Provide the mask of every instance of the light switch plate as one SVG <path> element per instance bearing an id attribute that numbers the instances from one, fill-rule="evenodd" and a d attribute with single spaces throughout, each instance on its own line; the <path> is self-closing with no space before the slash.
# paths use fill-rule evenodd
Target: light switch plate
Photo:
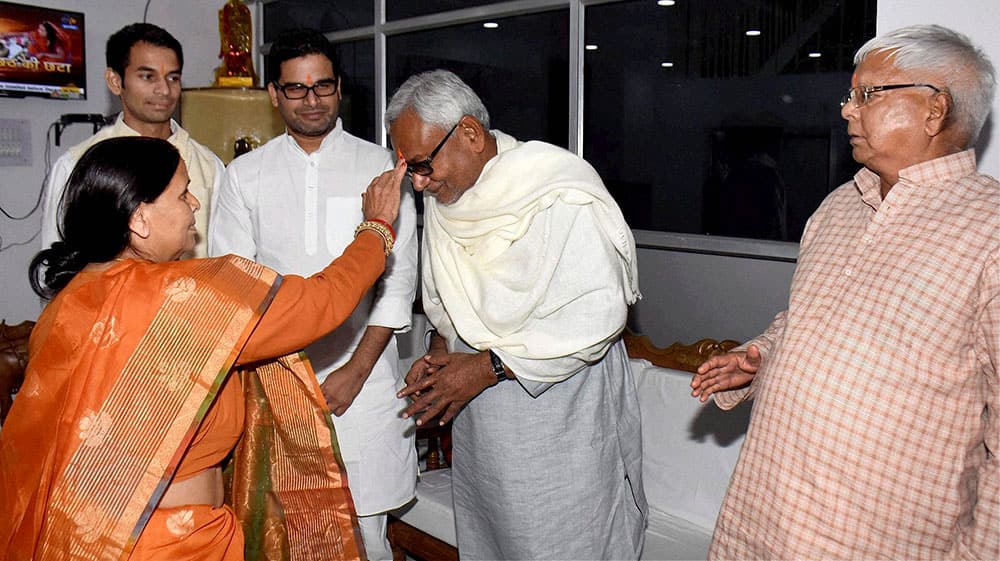
<path id="1" fill-rule="evenodd" d="M 30 121 L 25 119 L 0 119 L 0 166 L 31 166 L 31 138 Z"/>

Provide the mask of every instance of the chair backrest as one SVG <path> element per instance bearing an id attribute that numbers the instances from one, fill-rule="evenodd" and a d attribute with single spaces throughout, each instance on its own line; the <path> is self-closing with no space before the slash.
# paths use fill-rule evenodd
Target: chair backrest
<path id="1" fill-rule="evenodd" d="M 13 394 L 17 392 L 23 382 L 28 353 L 28 342 L 34 322 L 27 321 L 11 326 L 0 320 L 0 422 L 1 424 L 12 406 Z"/>
<path id="2" fill-rule="evenodd" d="M 720 410 L 712 403 L 703 404 L 690 395 L 691 373 L 655 366 L 643 359 L 630 359 L 638 394 L 642 426 L 643 462 L 643 482 L 647 499 L 652 507 L 712 530 L 737 460 L 749 420 L 750 404 L 744 404 L 728 412 Z"/>

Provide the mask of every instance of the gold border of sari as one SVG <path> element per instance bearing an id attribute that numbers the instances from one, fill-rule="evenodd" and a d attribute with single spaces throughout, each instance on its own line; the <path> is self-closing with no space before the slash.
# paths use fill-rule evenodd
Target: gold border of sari
<path id="1" fill-rule="evenodd" d="M 257 364 L 241 371 L 246 400 L 246 416 L 244 436 L 236 450 L 233 463 L 231 499 L 233 507 L 241 521 L 246 542 L 245 554 L 248 561 L 328 560 L 362 560 L 366 558 L 344 467 L 329 412 L 313 371 L 304 353 L 296 353 L 271 361 Z"/>

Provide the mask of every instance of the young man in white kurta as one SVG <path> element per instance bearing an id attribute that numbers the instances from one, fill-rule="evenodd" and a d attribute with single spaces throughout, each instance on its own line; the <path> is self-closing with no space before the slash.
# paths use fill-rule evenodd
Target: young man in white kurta
<path id="1" fill-rule="evenodd" d="M 128 125 L 120 114 L 115 123 L 102 129 L 96 134 L 71 148 L 58 158 L 49 174 L 43 193 L 41 239 L 43 248 L 47 248 L 61 239 L 58 231 L 59 205 L 66 183 L 76 163 L 87 149 L 105 139 L 127 136 L 143 136 Z M 211 150 L 192 139 L 187 132 L 171 119 L 170 124 L 171 135 L 165 139 L 177 148 L 186 165 L 190 179 L 189 191 L 201 201 L 210 201 L 220 182 L 223 174 L 223 163 Z M 209 204 L 202 204 L 195 216 L 199 238 L 192 253 L 194 257 L 207 257 L 207 239 L 210 211 Z"/>
<path id="2" fill-rule="evenodd" d="M 341 72 L 331 44 L 317 31 L 301 29 L 283 32 L 272 45 L 270 55 L 280 74 L 268 87 L 273 105 L 278 108 L 286 124 L 286 133 L 231 162 L 214 202 L 209 247 L 211 255 L 235 253 L 285 273 L 308 275 L 318 272 L 353 240 L 355 227 L 362 221 L 361 195 L 372 180 L 393 165 L 389 151 L 345 132 L 338 116 Z M 386 512 L 412 500 L 417 470 L 412 421 L 400 417 L 403 405 L 394 395 L 403 385 L 394 333 L 410 329 L 417 271 L 416 217 L 412 193 L 404 191 L 396 224 L 396 240 L 381 281 L 368 293 L 343 325 L 306 349 L 330 408 L 369 561 L 392 560 L 386 536 Z"/>
<path id="3" fill-rule="evenodd" d="M 104 139 L 125 136 L 149 136 L 166 140 L 176 147 L 185 163 L 190 177 L 189 191 L 204 203 L 195 215 L 199 238 L 192 254 L 195 258 L 206 256 L 210 201 L 223 172 L 223 163 L 209 149 L 193 140 L 187 132 L 171 119 L 180 99 L 183 52 L 180 43 L 166 31 L 152 24 L 136 23 L 124 27 L 110 36 L 106 48 L 107 68 L 105 78 L 109 90 L 121 100 L 122 111 L 115 123 L 69 149 L 56 161 L 43 189 L 41 239 L 43 250 L 61 239 L 58 231 L 59 205 L 67 181 L 76 163 L 87 149 Z"/>

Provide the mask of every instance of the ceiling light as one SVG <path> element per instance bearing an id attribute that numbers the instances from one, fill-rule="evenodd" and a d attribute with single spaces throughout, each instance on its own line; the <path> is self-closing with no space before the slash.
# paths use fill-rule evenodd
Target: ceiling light
<path id="1" fill-rule="evenodd" d="M 674 64 L 673 62 L 665 61 L 660 63 L 660 66 L 664 68 L 671 68 L 675 65 Z"/>
<path id="2" fill-rule="evenodd" d="M 809 58 L 819 58 L 823 55 L 819 52 L 811 52 L 807 54 Z"/>
<path id="3" fill-rule="evenodd" d="M 585 49 L 589 51 L 594 51 L 598 50 L 598 46 L 595 44 L 587 44 L 586 46 L 585 44 Z"/>
<path id="4" fill-rule="evenodd" d="M 483 27 L 489 29 L 495 29 L 499 27 L 499 24 L 495 22 L 485 22 L 484 24 L 483 22 Z"/>
<path id="5" fill-rule="evenodd" d="M 663 7 L 673 6 L 676 4 L 675 0 L 658 0 L 657 3 L 658 6 L 665 6 Z"/>
<path id="6" fill-rule="evenodd" d="M 745 36 L 751 37 L 761 36 L 761 31 L 756 29 L 750 29 L 745 32 Z"/>

